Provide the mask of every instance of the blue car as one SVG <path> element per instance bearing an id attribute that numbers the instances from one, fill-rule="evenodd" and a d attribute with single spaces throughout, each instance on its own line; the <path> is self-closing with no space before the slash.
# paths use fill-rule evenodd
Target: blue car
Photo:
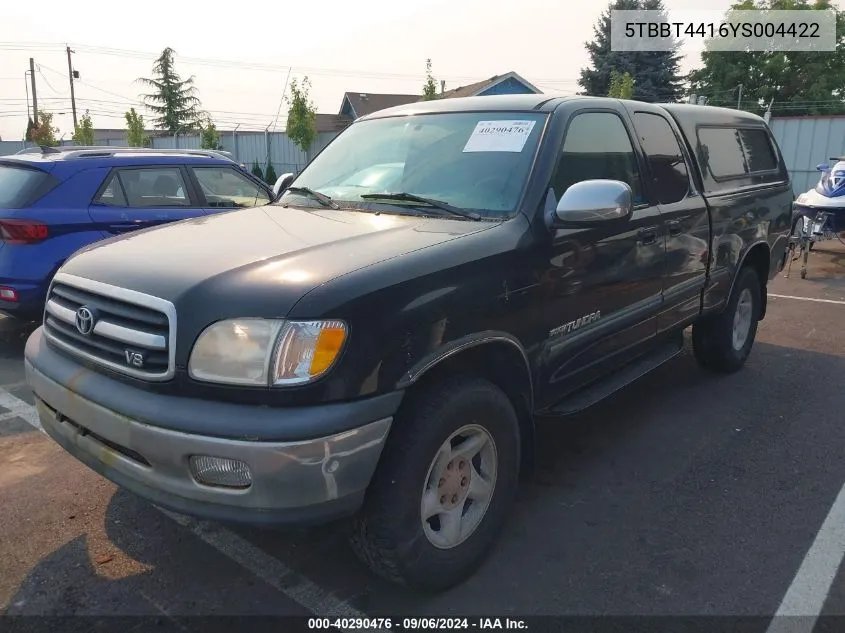
<path id="1" fill-rule="evenodd" d="M 41 319 L 47 290 L 53 275 L 72 253 L 94 242 L 135 230 L 239 208 L 268 204 L 275 198 L 272 189 L 222 153 L 209 150 L 156 150 L 133 148 L 53 148 L 43 147 L 0 158 L 0 313 L 27 321 Z"/>

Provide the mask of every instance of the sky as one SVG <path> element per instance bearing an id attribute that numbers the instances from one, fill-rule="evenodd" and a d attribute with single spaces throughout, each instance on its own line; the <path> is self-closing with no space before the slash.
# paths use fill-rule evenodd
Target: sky
<path id="1" fill-rule="evenodd" d="M 38 107 L 53 112 L 59 135 L 69 139 L 73 131 L 66 45 L 71 45 L 74 69 L 81 74 L 75 85 L 78 116 L 88 109 L 96 128 L 125 128 L 123 113 L 138 102 L 144 88 L 135 79 L 150 76 L 153 59 L 168 45 L 176 51 L 176 71 L 184 77 L 193 75 L 204 110 L 210 112 L 220 130 L 284 129 L 286 107 L 281 98 L 290 80 L 308 77 L 317 112 L 338 113 L 344 91 L 421 94 L 427 58 L 431 59 L 434 76 L 450 89 L 514 70 L 547 94 L 572 94 L 578 91 L 579 70 L 590 62 L 583 44 L 593 37 L 593 26 L 607 5 L 606 0 L 521 0 L 520 4 L 498 0 L 361 0 L 343 3 L 329 0 L 285 4 L 276 0 L 248 0 L 241 13 L 213 10 L 211 4 L 170 0 L 144 0 L 142 10 L 119 14 L 115 0 L 40 0 L 35 11 L 30 3 L 0 0 L 0 139 L 20 140 L 26 128 L 29 59 L 34 57 Z M 702 42 L 684 42 L 682 73 L 699 66 Z M 671 18 L 702 6 L 702 0 L 663 0 Z M 731 4 L 730 0 L 706 0 L 706 8 L 718 17 Z"/>

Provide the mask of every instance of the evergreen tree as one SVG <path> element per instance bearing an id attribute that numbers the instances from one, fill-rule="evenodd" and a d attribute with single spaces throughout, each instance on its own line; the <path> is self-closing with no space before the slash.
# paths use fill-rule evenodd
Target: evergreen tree
<path id="1" fill-rule="evenodd" d="M 173 58 L 176 51 L 168 47 L 164 49 L 160 56 L 153 64 L 153 78 L 140 78 L 138 81 L 154 89 L 153 93 L 142 95 L 146 108 L 156 115 L 153 123 L 156 128 L 171 134 L 182 133 L 195 130 L 200 127 L 199 121 L 201 117 L 200 104 L 193 76 L 183 80 L 175 71 Z"/>
<path id="2" fill-rule="evenodd" d="M 28 122 L 25 134 L 25 140 L 30 142 L 33 140 L 32 137 L 33 132 L 37 127 L 35 123 L 31 117 L 28 120 Z"/>
<path id="3" fill-rule="evenodd" d="M 265 177 L 265 181 L 272 186 L 276 181 L 278 177 L 272 164 L 273 163 L 268 163 L 266 168 Z"/>
<path id="4" fill-rule="evenodd" d="M 264 174 L 260 165 L 256 159 L 252 166 L 251 173 L 259 179 L 264 180 Z"/>
<path id="5" fill-rule="evenodd" d="M 676 41 L 671 51 L 611 51 L 611 10 L 646 10 L 663 12 L 663 21 L 668 21 L 662 0 L 614 0 L 602 14 L 594 28 L 594 40 L 585 44 L 592 62 L 590 67 L 582 69 L 579 84 L 584 88 L 583 95 L 604 96 L 610 94 L 613 71 L 622 77 L 627 72 L 633 80 L 633 99 L 651 102 L 668 102 L 680 100 L 683 93 L 682 80 L 679 74 L 680 44 Z"/>

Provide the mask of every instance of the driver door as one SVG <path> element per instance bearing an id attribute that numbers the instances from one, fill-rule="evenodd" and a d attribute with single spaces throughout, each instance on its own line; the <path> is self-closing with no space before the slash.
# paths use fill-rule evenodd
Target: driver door
<path id="1" fill-rule="evenodd" d="M 650 201 L 636 144 L 625 118 L 616 110 L 584 110 L 573 113 L 566 132 L 557 167 L 548 192 L 547 208 L 552 213 L 566 190 L 579 181 L 608 179 L 626 182 L 632 189 L 633 213 L 623 224 L 574 229 L 554 229 L 549 250 L 541 264 L 545 299 L 544 320 L 546 362 L 539 384 L 543 386 L 545 404 L 550 404 L 588 380 L 598 377 L 620 364 L 641 345 L 657 335 L 657 316 L 661 305 L 666 256 L 664 231 L 658 206 Z"/>

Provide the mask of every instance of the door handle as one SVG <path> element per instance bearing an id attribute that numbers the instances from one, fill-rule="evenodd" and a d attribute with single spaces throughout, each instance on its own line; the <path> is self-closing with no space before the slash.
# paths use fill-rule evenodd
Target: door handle
<path id="1" fill-rule="evenodd" d="M 657 239 L 658 231 L 657 227 L 647 227 L 639 230 L 638 235 L 638 241 L 644 245 L 648 245 L 656 243 Z"/>
<path id="2" fill-rule="evenodd" d="M 682 234 L 682 227 L 679 221 L 670 221 L 669 223 L 668 221 L 669 233 L 670 236 L 676 236 Z"/>

